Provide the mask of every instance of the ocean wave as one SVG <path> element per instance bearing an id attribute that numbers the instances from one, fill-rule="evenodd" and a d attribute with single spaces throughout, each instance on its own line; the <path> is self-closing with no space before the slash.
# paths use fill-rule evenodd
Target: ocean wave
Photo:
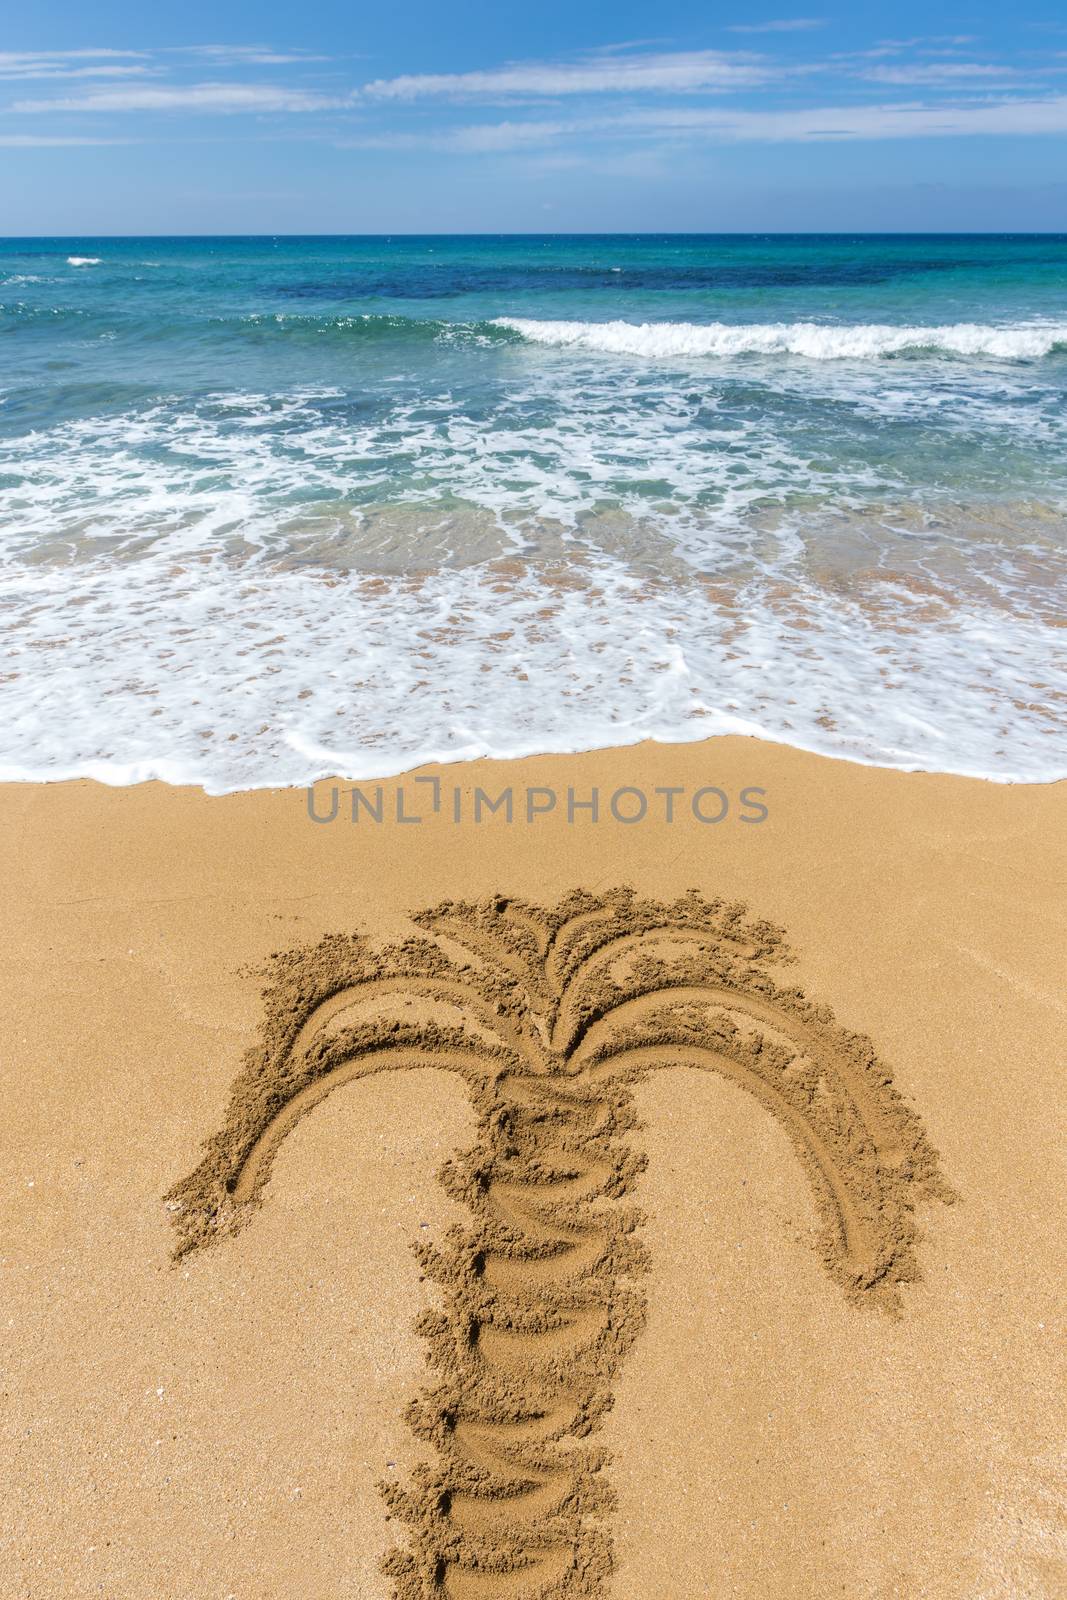
<path id="1" fill-rule="evenodd" d="M 815 362 L 865 362 L 895 356 L 982 358 L 1014 362 L 1033 361 L 1067 349 L 1067 323 L 1029 322 L 1004 325 L 962 323 L 933 326 L 880 324 L 650 322 L 543 320 L 511 316 L 467 320 L 373 312 L 271 311 L 216 313 L 205 318 L 160 312 L 138 302 L 94 308 L 21 302 L 0 308 L 20 320 L 86 318 L 122 333 L 125 338 L 161 342 L 173 336 L 196 337 L 205 333 L 255 343 L 394 345 L 467 347 L 487 350 L 520 343 L 657 360 L 791 355 Z M 91 258 L 69 258 L 88 265 Z"/>
<path id="2" fill-rule="evenodd" d="M 293 313 L 270 311 L 211 318 L 212 325 L 246 334 L 299 338 L 308 336 L 318 339 L 330 336 L 369 342 L 401 340 L 427 344 L 436 342 L 484 345 L 507 343 L 514 339 L 514 333 L 496 321 L 462 321 L 381 313 Z"/>
<path id="3" fill-rule="evenodd" d="M 31 327 L 42 324 L 52 327 L 61 327 L 67 324 L 77 325 L 80 329 L 100 323 L 107 327 L 107 321 L 90 312 L 74 307 L 31 304 L 24 299 L 0 301 L 0 331 L 11 333 L 20 327 Z"/>
<path id="4" fill-rule="evenodd" d="M 101 264 L 103 258 L 75 256 L 67 256 L 67 264 L 77 267 L 96 265 Z"/>
<path id="5" fill-rule="evenodd" d="M 553 321 L 501 316 L 492 323 L 536 344 L 654 358 L 791 354 L 814 360 L 864 360 L 904 354 L 934 353 L 965 357 L 983 356 L 1006 360 L 1034 360 L 1067 349 L 1067 324 L 1028 323 L 1005 326 L 966 323 L 932 326 L 878 324 L 837 325 L 810 323 L 703 324 L 684 322 L 653 323 Z"/>
<path id="6" fill-rule="evenodd" d="M 127 342 L 138 341 L 159 345 L 173 339 L 231 339 L 241 344 L 271 345 L 364 346 L 402 344 L 406 346 L 465 345 L 475 348 L 518 342 L 518 335 L 489 321 L 458 321 L 368 313 L 291 313 L 271 311 L 194 315 L 169 306 L 162 308 L 131 298 L 121 304 L 53 304 L 21 298 L 0 303 L 0 313 L 21 323 L 76 321 L 83 326 L 119 335 Z M 22 285 L 38 279 L 0 279 L 0 286 L 21 290 Z"/>

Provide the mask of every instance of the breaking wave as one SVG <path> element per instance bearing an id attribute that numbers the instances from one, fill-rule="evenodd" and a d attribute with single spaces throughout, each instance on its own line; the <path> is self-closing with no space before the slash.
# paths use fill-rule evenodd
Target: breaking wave
<path id="1" fill-rule="evenodd" d="M 751 324 L 668 322 L 634 324 L 619 320 L 602 322 L 554 321 L 504 317 L 493 320 L 495 326 L 512 331 L 532 343 L 654 358 L 790 354 L 814 360 L 867 359 L 908 354 L 931 353 L 963 357 L 982 356 L 1005 360 L 1032 360 L 1067 350 L 1067 324 L 1030 323 L 1002 326 L 967 323 L 932 326 L 877 324 L 833 325 L 810 322 Z"/>

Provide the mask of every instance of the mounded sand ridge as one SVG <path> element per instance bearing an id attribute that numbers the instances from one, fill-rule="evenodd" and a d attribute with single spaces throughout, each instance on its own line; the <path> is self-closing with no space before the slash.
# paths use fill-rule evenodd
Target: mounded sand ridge
<path id="1" fill-rule="evenodd" d="M 474 904 L 447 902 L 414 917 L 422 935 L 378 950 L 357 936 L 335 935 L 272 958 L 262 1034 L 234 1083 L 229 1113 L 196 1169 L 166 1196 L 179 1233 L 179 1257 L 243 1226 L 260 1202 L 277 1146 L 298 1120 L 336 1087 L 371 1073 L 428 1066 L 455 1070 L 467 1084 L 478 1121 L 477 1143 L 444 1164 L 440 1182 L 471 1216 L 439 1249 L 419 1248 L 423 1269 L 441 1290 L 439 1307 L 420 1318 L 432 1376 L 407 1411 L 412 1429 L 435 1449 L 436 1462 L 382 1491 L 408 1532 L 404 1546 L 384 1558 L 397 1600 L 535 1600 L 597 1600 L 613 1568 L 606 1453 L 594 1441 L 622 1362 L 644 1324 L 642 1214 L 627 1198 L 644 1166 L 630 1091 L 657 1068 L 683 1066 L 718 1071 L 749 1091 L 785 1128 L 813 1183 L 822 1219 L 819 1247 L 826 1268 L 854 1301 L 900 1313 L 900 1285 L 916 1276 L 914 1208 L 920 1201 L 951 1198 L 930 1144 L 867 1040 L 838 1026 L 829 1011 L 774 981 L 768 969 L 790 958 L 780 929 L 750 918 L 743 906 L 689 894 L 672 903 L 643 900 L 621 888 L 598 896 L 577 890 L 549 909 L 500 895 Z"/>

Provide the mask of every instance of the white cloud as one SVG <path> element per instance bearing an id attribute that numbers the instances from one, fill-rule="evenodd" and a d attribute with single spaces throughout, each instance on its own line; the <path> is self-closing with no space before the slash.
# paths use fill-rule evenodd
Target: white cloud
<path id="1" fill-rule="evenodd" d="M 950 62 L 928 62 L 909 65 L 878 67 L 867 69 L 862 75 L 868 81 L 900 86 L 930 86 L 943 85 L 962 87 L 971 80 L 979 87 L 992 81 L 1004 82 L 1019 76 L 1011 67 L 989 64 Z"/>
<path id="2" fill-rule="evenodd" d="M 726 31 L 739 34 L 763 34 L 800 32 L 818 29 L 827 26 L 827 18 L 795 18 L 772 20 L 760 23 L 728 25 Z"/>
<path id="3" fill-rule="evenodd" d="M 0 147 L 21 149 L 30 148 L 61 148 L 91 146 L 109 146 L 129 144 L 131 141 L 120 139 L 73 136 L 47 136 L 12 134 L 0 134 Z"/>
<path id="4" fill-rule="evenodd" d="M 767 111 L 679 107 L 638 110 L 607 116 L 473 125 L 430 135 L 396 134 L 352 142 L 380 148 L 433 148 L 465 153 L 500 153 L 538 148 L 566 138 L 628 140 L 652 135 L 680 140 L 702 139 L 721 143 L 833 142 L 998 135 L 1034 136 L 1067 133 L 1067 94 L 1036 100 L 1008 99 L 946 104 L 920 102 L 823 107 Z"/>
<path id="5" fill-rule="evenodd" d="M 785 110 L 720 112 L 680 109 L 673 113 L 631 113 L 630 124 L 653 127 L 658 132 L 687 130 L 726 141 L 815 142 L 950 137 L 997 134 L 1022 135 L 1067 133 L 1067 95 L 1035 100 L 1018 99 L 960 103 L 894 103 Z"/>
<path id="6" fill-rule="evenodd" d="M 692 142 L 816 142 L 1067 133 L 1067 97 L 1046 93 L 1031 74 L 1024 96 L 1022 73 L 1006 64 L 943 57 L 968 41 L 963 35 L 877 41 L 877 49 L 795 65 L 748 51 L 650 49 L 651 41 L 602 48 L 565 61 L 504 64 L 500 68 L 454 73 L 401 75 L 353 89 L 302 87 L 298 70 L 285 73 L 288 83 L 243 82 L 243 69 L 327 59 L 258 44 L 185 46 L 152 53 L 109 49 L 0 53 L 0 78 L 86 79 L 49 97 L 23 98 L 7 109 L 22 114 L 302 115 L 376 107 L 378 122 L 348 142 L 361 148 L 442 150 L 468 154 L 554 151 L 553 160 L 594 140 L 613 145 L 616 158 L 658 139 L 672 147 Z M 459 126 L 437 117 L 416 128 L 407 107 L 423 100 L 519 105 L 532 99 L 562 102 L 537 113 L 501 111 L 501 120 Z M 810 74 L 830 74 L 825 98 L 843 103 L 802 106 L 794 99 L 775 105 L 762 95 L 739 101 L 707 98 L 717 91 L 757 91 L 811 80 Z M 793 32 L 822 25 L 817 18 L 733 25 L 732 32 Z M 127 141 L 14 135 L 1 141 L 9 148 Z M 180 72 L 221 73 L 226 62 L 235 70 L 222 81 L 182 83 Z M 893 102 L 892 87 L 912 96 Z M 163 77 L 163 61 L 175 75 Z"/>
<path id="7" fill-rule="evenodd" d="M 694 51 L 635 56 L 602 54 L 583 61 L 550 63 L 515 63 L 496 69 L 460 73 L 407 75 L 367 83 L 362 91 L 368 98 L 410 100 L 424 97 L 485 98 L 528 95 L 547 96 L 598 93 L 692 92 L 750 87 L 766 83 L 775 71 L 759 57 L 740 52 Z"/>
<path id="8" fill-rule="evenodd" d="M 173 48 L 170 53 L 194 56 L 218 64 L 236 65 L 245 64 L 264 65 L 318 63 L 333 59 L 328 56 L 299 51 L 280 52 L 267 45 L 245 45 L 201 44 Z"/>
<path id="9" fill-rule="evenodd" d="M 452 149 L 461 152 L 476 153 L 514 150 L 542 145 L 569 134 L 603 126 L 612 128 L 619 119 L 576 119 L 571 121 L 507 122 L 490 125 L 476 125 L 456 130 L 446 135 Z"/>
<path id="10" fill-rule="evenodd" d="M 351 104 L 350 97 L 329 96 L 316 92 L 279 86 L 227 83 L 205 83 L 185 86 L 152 86 L 95 90 L 79 96 L 15 102 L 11 110 L 22 113 L 77 112 L 110 113 L 149 111 L 178 111 L 221 114 L 248 113 L 301 113 L 334 109 Z"/>
<path id="11" fill-rule="evenodd" d="M 149 66 L 114 63 L 110 65 L 74 66 L 55 64 L 25 65 L 10 67 L 0 64 L 0 80 L 11 81 L 67 80 L 76 79 L 118 79 L 151 75 L 156 69 Z"/>
<path id="12" fill-rule="evenodd" d="M 75 50 L 52 50 L 25 52 L 0 51 L 0 65 L 15 65 L 21 62 L 30 62 L 47 60 L 60 61 L 109 58 L 126 59 L 134 58 L 143 59 L 147 58 L 148 52 L 136 50 L 120 50 L 109 48 L 84 48 Z"/>

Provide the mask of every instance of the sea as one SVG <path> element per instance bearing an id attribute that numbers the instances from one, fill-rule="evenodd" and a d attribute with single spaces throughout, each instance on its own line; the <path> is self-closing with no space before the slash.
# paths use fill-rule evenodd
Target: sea
<path id="1" fill-rule="evenodd" d="M 879 766 L 1033 783 L 1067 776 L 1065 586 L 1067 507 L 1067 236 L 723 235 L 0 239 L 0 778 L 191 783 L 211 792 L 393 775 L 420 763 L 743 734 Z"/>

